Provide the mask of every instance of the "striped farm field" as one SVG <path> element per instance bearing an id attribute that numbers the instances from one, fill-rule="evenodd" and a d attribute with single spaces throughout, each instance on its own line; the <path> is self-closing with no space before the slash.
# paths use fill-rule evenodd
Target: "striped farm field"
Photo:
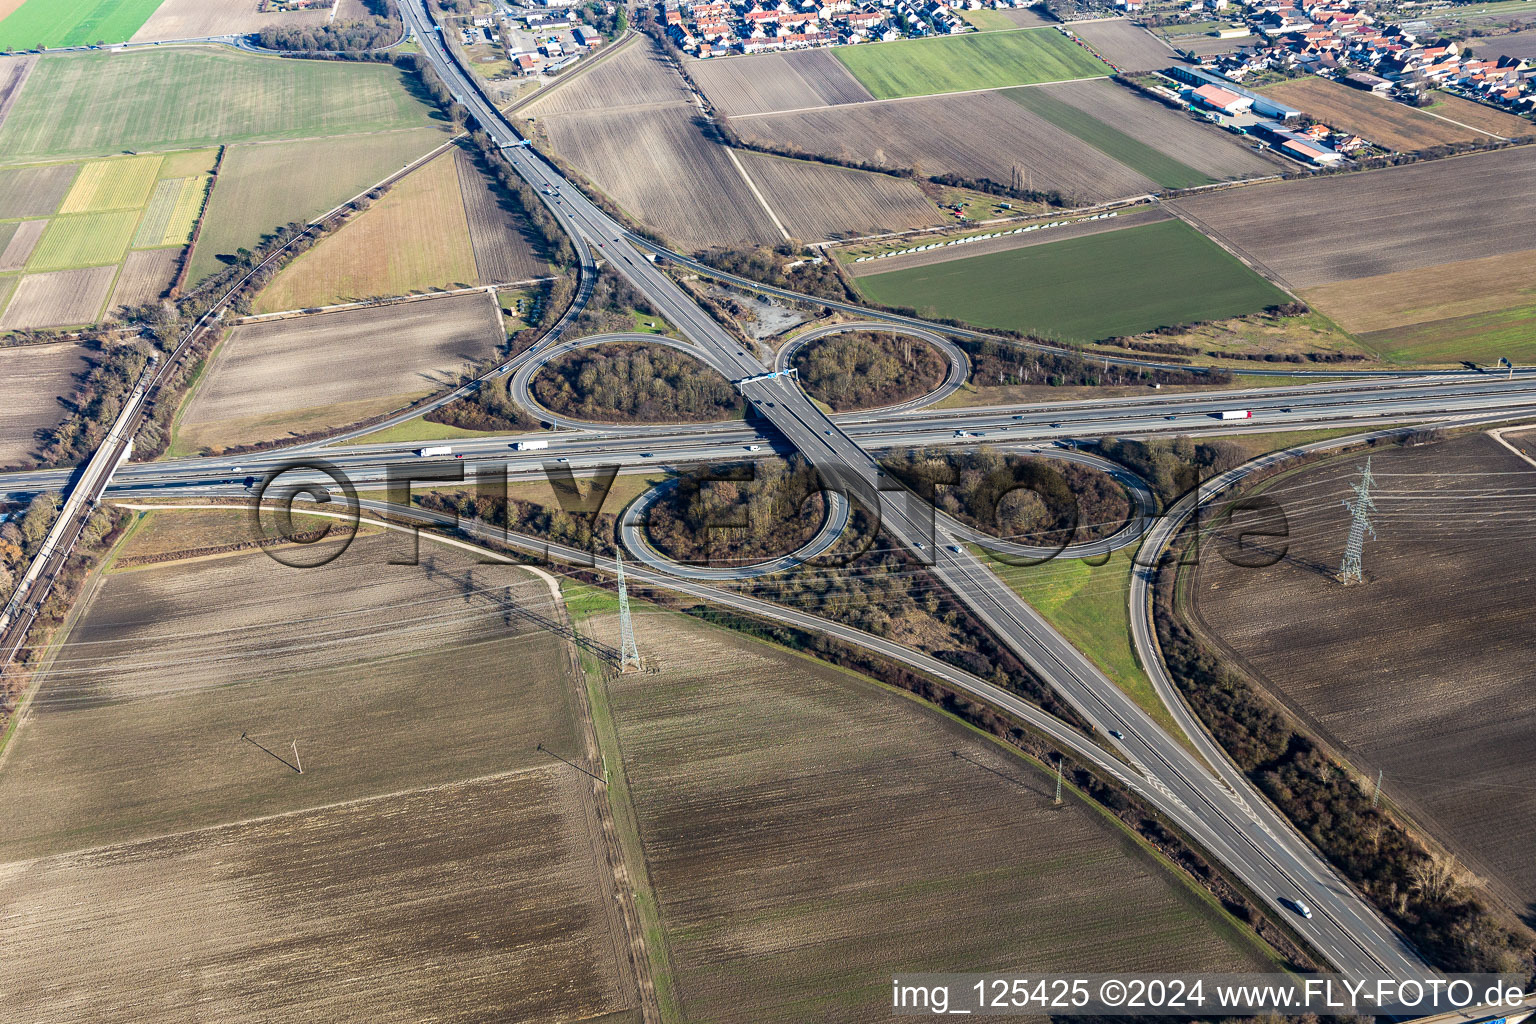
<path id="1" fill-rule="evenodd" d="M 122 259 L 132 237 L 139 215 L 137 209 L 57 218 L 49 223 L 28 262 L 28 271 L 35 272 L 114 264 Z"/>
<path id="2" fill-rule="evenodd" d="M 74 214 L 138 208 L 144 204 L 154 186 L 162 158 L 157 154 L 129 158 L 93 161 L 83 167 L 59 209 L 59 214 Z"/>
<path id="3" fill-rule="evenodd" d="M 1086 342 L 1141 333 L 1161 327 L 1242 316 L 1288 300 L 1287 295 L 1182 221 L 1174 219 L 1044 244 L 858 278 L 858 288 L 870 299 L 890 306 L 915 308 L 926 317 L 954 317 L 982 327 L 1002 327 L 1057 341 Z"/>
<path id="4" fill-rule="evenodd" d="M 378 202 L 298 258 L 276 276 L 255 303 L 256 312 L 272 312 L 477 283 L 479 279 L 453 153 L 445 153 L 401 180 Z"/>
<path id="5" fill-rule="evenodd" d="M 1075 107 L 1042 88 L 1021 88 L 1005 91 L 1003 95 L 1112 158 L 1165 187 L 1179 189 L 1211 183 L 1214 179 L 1193 167 L 1102 121 L 1089 112 Z"/>
<path id="6" fill-rule="evenodd" d="M 1056 30 L 1043 28 L 920 39 L 910 39 L 869 45 L 838 47 L 835 55 L 876 99 L 887 99 L 1027 85 L 1110 75 L 1112 69 Z"/>
<path id="7" fill-rule="evenodd" d="M 150 248 L 185 245 L 188 241 L 202 206 L 202 202 L 208 186 L 209 175 L 198 175 L 189 177 L 163 180 L 157 183 L 133 241 L 134 248 Z"/>
<path id="8" fill-rule="evenodd" d="M 354 134 L 433 125 L 432 111 L 408 90 L 402 71 L 386 65 L 270 58 L 212 48 L 177 47 L 150 51 L 59 55 L 40 61 L 0 129 L 0 162 L 21 163 L 39 159 L 101 157 L 128 150 L 201 148 L 217 143 Z"/>

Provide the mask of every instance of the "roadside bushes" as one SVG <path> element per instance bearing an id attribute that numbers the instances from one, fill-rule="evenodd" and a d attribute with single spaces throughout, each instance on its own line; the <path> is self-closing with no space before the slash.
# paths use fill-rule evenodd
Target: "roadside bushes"
<path id="1" fill-rule="evenodd" d="M 1003 341 L 961 339 L 956 342 L 965 351 L 972 361 L 971 381 L 979 386 L 1017 385 L 1076 386 L 1133 386 L 1202 384 L 1217 385 L 1232 383 L 1232 374 L 1221 370 L 1186 370 L 1114 365 L 1106 365 L 1090 356 L 1064 352 L 1048 352 L 1011 345 Z"/>
<path id="2" fill-rule="evenodd" d="M 790 270 L 785 269 L 788 263 L 807 257 L 807 251 L 786 243 L 773 247 L 759 247 L 751 249 L 711 249 L 698 256 L 699 261 L 719 270 L 775 287 L 839 301 L 854 301 L 830 259 L 817 263 L 804 263 Z"/>

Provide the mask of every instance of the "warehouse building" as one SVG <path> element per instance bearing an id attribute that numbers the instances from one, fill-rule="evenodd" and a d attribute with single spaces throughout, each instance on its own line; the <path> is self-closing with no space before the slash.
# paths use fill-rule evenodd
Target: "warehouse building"
<path id="1" fill-rule="evenodd" d="M 1282 121 L 1302 115 L 1303 110 L 1257 92 L 1243 88 L 1236 83 L 1221 76 L 1196 68 L 1176 64 L 1162 72 L 1173 79 L 1195 87 L 1213 86 L 1251 101 L 1251 109 L 1257 115 Z"/>

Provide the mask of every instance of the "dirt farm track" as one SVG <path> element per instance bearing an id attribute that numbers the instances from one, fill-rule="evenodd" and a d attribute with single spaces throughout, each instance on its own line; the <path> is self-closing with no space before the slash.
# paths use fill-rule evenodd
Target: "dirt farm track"
<path id="1" fill-rule="evenodd" d="M 1531 684 L 1531 608 L 1536 602 L 1536 467 L 1481 433 L 1428 447 L 1382 450 L 1373 456 L 1378 539 L 1364 544 L 1365 583 L 1347 588 L 1334 581 L 1348 529 L 1348 514 L 1341 504 L 1365 457 L 1350 457 L 1282 480 L 1263 492 L 1280 503 L 1290 523 L 1289 553 L 1276 565 L 1263 569 L 1238 569 L 1208 547 L 1186 590 L 1201 629 L 1367 778 L 1384 771 L 1384 790 L 1530 921 L 1536 906 L 1536 864 L 1529 839 L 1536 830 L 1536 691 Z M 1536 458 L 1536 443 L 1510 439 Z"/>

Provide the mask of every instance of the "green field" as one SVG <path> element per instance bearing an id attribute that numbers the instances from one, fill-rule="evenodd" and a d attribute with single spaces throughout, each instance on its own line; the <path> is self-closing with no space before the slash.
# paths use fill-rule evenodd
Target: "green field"
<path id="1" fill-rule="evenodd" d="M 96 53 L 41 60 L 0 130 L 0 160 L 16 163 L 43 158 L 98 156 L 128 150 L 191 148 L 222 142 L 360 133 L 431 125 L 434 112 L 407 91 L 401 73 L 392 67 L 352 63 L 286 60 L 203 48 L 177 48 L 150 52 Z"/>
<path id="2" fill-rule="evenodd" d="M 59 214 L 71 214 L 140 208 L 144 204 L 154 185 L 163 158 L 157 154 L 123 159 L 93 161 L 83 167 L 59 209 Z"/>
<path id="3" fill-rule="evenodd" d="M 144 23 L 163 0 L 27 0 L 18 9 L 0 21 L 0 49 L 10 50 L 126 42 Z"/>
<path id="4" fill-rule="evenodd" d="M 50 271 L 113 264 L 121 261 L 127 249 L 139 217 L 138 209 L 56 218 L 50 222 L 29 259 L 27 268 L 29 272 Z"/>
<path id="5" fill-rule="evenodd" d="M 1536 305 L 1525 305 L 1506 309 L 1438 320 L 1362 334 L 1359 341 L 1388 360 L 1423 363 L 1495 362 L 1503 356 L 1518 364 L 1536 363 Z"/>
<path id="6" fill-rule="evenodd" d="M 1130 638 L 1128 615 L 1130 566 L 1124 554 L 1116 554 L 1098 566 L 1081 559 L 1060 558 L 1035 566 L 1015 566 L 989 561 L 990 568 L 1071 642 L 1084 652 L 1110 679 L 1175 736 L 1180 731 L 1135 657 Z"/>
<path id="7" fill-rule="evenodd" d="M 869 298 L 884 305 L 913 308 L 934 316 L 961 319 L 980 326 L 1011 329 L 1054 340 L 1084 343 L 1115 336 L 1128 336 L 1170 325 L 1240 316 L 1288 301 L 1289 297 L 1180 220 L 1168 221 L 860 278 L 856 285 Z"/>
<path id="8" fill-rule="evenodd" d="M 189 272 L 189 282 L 197 282 L 222 266 L 219 256 L 257 245 L 263 234 L 291 221 L 308 221 L 360 193 L 405 164 L 438 146 L 449 137 L 437 127 L 277 144 L 231 146 L 226 153 L 209 204 Z"/>
<path id="9" fill-rule="evenodd" d="M 1009 31 L 1018 27 L 1003 11 L 987 9 L 957 11 L 964 20 L 975 27 L 980 31 Z"/>
<path id="10" fill-rule="evenodd" d="M 1166 188 L 1182 189 L 1212 183 L 1214 179 L 1131 136 L 1058 99 L 1043 88 L 1021 88 L 1005 91 L 1004 95 L 1041 117 Z"/>
<path id="11" fill-rule="evenodd" d="M 1110 75 L 1110 68 L 1052 28 L 1003 31 L 835 48 L 834 54 L 877 99 L 884 99 L 1007 87 Z"/>

